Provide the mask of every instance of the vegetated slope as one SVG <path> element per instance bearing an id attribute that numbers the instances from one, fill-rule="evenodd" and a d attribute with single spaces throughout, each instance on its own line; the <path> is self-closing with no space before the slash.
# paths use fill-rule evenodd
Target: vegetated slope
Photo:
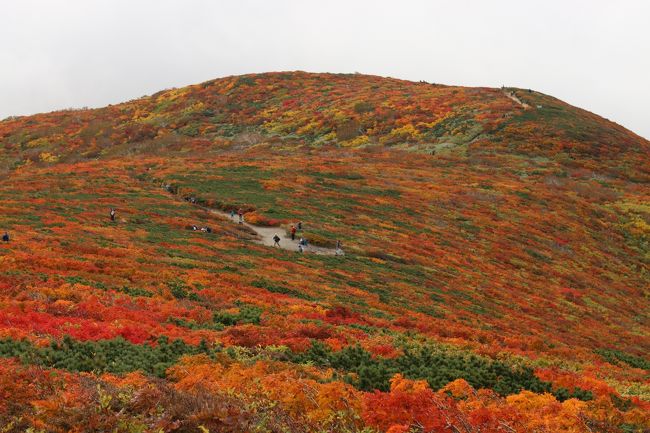
<path id="1" fill-rule="evenodd" d="M 413 82 L 363 75 L 310 74 L 297 72 L 250 75 L 224 78 L 178 89 L 169 90 L 126 103 L 95 110 L 72 110 L 6 120 L 0 124 L 0 133 L 4 146 L 2 157 L 6 166 L 19 166 L 29 161 L 76 160 L 130 152 L 149 151 L 153 148 L 179 149 L 188 141 L 194 146 L 206 140 L 205 145 L 212 147 L 228 137 L 241 146 L 268 140 L 275 145 L 308 143 L 314 145 L 333 144 L 356 147 L 377 143 L 430 152 L 455 150 L 474 156 L 495 151 L 543 157 L 620 176 L 638 176 L 644 181 L 649 177 L 644 158 L 650 150 L 648 141 L 609 121 L 540 93 L 518 89 L 465 88 Z M 512 92 L 533 108 L 525 109 L 507 97 L 505 92 Z"/>
<path id="2" fill-rule="evenodd" d="M 510 89 L 531 107 L 526 110 L 499 89 L 467 89 L 356 75 L 281 73 L 225 78 L 102 109 L 60 112 L 8 120 L 0 123 L 0 158 L 7 170 L 0 184 L 0 229 L 9 229 L 13 239 L 0 250 L 0 356 L 13 359 L 0 369 L 0 391 L 13 398 L 0 400 L 0 422 L 19 432 L 29 426 L 50 431 L 97 428 L 154 431 L 197 431 L 200 425 L 212 431 L 359 431 L 365 427 L 394 433 L 419 425 L 426 431 L 571 431 L 641 431 L 648 427 L 649 277 L 648 142 L 617 125 L 539 93 Z M 274 226 L 303 220 L 307 239 L 324 246 L 342 240 L 346 257 L 318 256 L 268 248 L 251 241 L 251 233 L 186 201 L 221 209 L 244 208 L 248 222 Z M 190 225 L 211 226 L 212 234 L 187 230 Z M 117 222 L 109 221 L 108 208 L 118 207 Z"/>

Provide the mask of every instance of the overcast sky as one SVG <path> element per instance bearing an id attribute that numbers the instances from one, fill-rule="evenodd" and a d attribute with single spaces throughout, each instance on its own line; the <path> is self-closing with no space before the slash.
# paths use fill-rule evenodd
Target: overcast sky
<path id="1" fill-rule="evenodd" d="M 72 107 L 96 107 L 131 99 L 172 87 L 178 87 L 228 75 L 283 70 L 302 70 L 318 72 L 357 72 L 447 84 L 498 87 L 503 85 L 537 89 L 615 121 L 650 139 L 650 0 L 346 0 L 210 0 L 0 0 L 0 118 Z"/>

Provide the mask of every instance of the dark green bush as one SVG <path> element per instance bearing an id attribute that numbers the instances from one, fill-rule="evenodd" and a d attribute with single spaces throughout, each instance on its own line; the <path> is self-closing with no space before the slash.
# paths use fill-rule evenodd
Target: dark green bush
<path id="1" fill-rule="evenodd" d="M 601 356 L 608 362 L 614 365 L 618 365 L 621 361 L 633 367 L 650 371 L 650 360 L 637 356 L 613 349 L 597 349 L 593 351 Z"/>
<path id="2" fill-rule="evenodd" d="M 344 378 L 362 390 L 371 391 L 377 389 L 383 391 L 388 391 L 390 378 L 399 372 L 409 379 L 425 379 L 433 389 L 438 390 L 455 379 L 462 378 L 476 388 L 489 388 L 501 395 L 515 394 L 523 390 L 529 390 L 538 393 L 551 392 L 561 401 L 574 397 L 590 401 L 593 397 L 590 392 L 578 388 L 572 393 L 563 388 L 553 390 L 550 383 L 542 381 L 534 375 L 533 369 L 527 368 L 514 368 L 500 362 L 470 354 L 443 352 L 424 346 L 412 349 L 407 349 L 403 355 L 393 359 L 373 358 L 369 352 L 359 346 L 349 346 L 336 353 L 320 341 L 313 341 L 311 347 L 306 351 L 292 356 L 295 363 L 312 363 L 316 365 L 330 367 L 348 374 Z"/>
<path id="3" fill-rule="evenodd" d="M 189 293 L 185 284 L 185 283 L 179 280 L 174 280 L 167 283 L 172 295 L 177 299 L 184 299 L 188 297 Z"/>
<path id="4" fill-rule="evenodd" d="M 240 323 L 247 323 L 259 325 L 262 312 L 261 308 L 249 305 L 240 305 L 240 311 L 236 314 L 218 311 L 213 314 L 213 322 L 219 324 L 226 326 L 231 326 Z"/>
<path id="5" fill-rule="evenodd" d="M 78 341 L 66 335 L 61 342 L 54 341 L 47 347 L 42 348 L 34 346 L 28 341 L 22 340 L 4 339 L 0 340 L 0 357 L 16 357 L 24 363 L 74 371 L 101 373 L 108 372 L 118 374 L 140 370 L 148 374 L 164 377 L 166 369 L 175 364 L 182 355 L 203 353 L 212 354 L 205 342 L 198 346 L 191 346 L 180 340 L 169 341 L 167 337 L 160 337 L 155 346 L 134 344 L 120 337 L 111 340 L 89 341 Z"/>

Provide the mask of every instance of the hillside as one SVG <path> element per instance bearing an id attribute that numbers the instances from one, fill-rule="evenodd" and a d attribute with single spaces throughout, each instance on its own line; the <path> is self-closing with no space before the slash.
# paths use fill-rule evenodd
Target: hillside
<path id="1" fill-rule="evenodd" d="M 650 142 L 611 122 L 533 90 L 454 87 L 369 76 L 293 72 L 228 77 L 99 109 L 62 111 L 0 121 L 0 228 L 12 237 L 0 249 L 0 431 L 193 431 L 357 431 L 506 432 L 510 431 L 643 432 L 650 428 Z M 241 210 L 252 226 L 273 226 L 281 233 L 300 220 L 310 244 L 328 249 L 342 241 L 344 257 L 279 249 L 258 244 L 253 231 L 212 211 Z M 191 230 L 192 225 L 211 228 L 211 233 Z M 107 215 L 111 207 L 118 209 L 115 222 Z"/>

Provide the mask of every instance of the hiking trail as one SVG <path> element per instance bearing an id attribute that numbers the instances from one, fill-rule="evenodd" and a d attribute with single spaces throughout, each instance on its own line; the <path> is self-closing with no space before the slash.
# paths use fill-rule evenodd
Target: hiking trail
<path id="1" fill-rule="evenodd" d="M 274 242 L 273 237 L 277 234 L 281 239 L 279 242 L 281 249 L 294 251 L 298 251 L 298 243 L 300 235 L 296 233 L 296 239 L 292 240 L 286 233 L 285 229 L 281 227 L 264 227 L 250 224 L 245 221 L 241 224 L 251 229 L 258 235 L 259 239 L 254 242 L 270 247 L 274 247 Z M 307 253 L 325 255 L 336 255 L 336 249 L 308 245 L 303 252 Z M 206 208 L 209 212 L 231 221 L 234 224 L 238 224 L 238 214 L 231 218 L 230 213 L 211 208 Z"/>
<path id="2" fill-rule="evenodd" d="M 169 184 L 162 184 L 163 189 L 178 199 L 182 200 L 229 221 L 233 224 L 242 225 L 253 231 L 257 235 L 258 239 L 253 240 L 253 242 L 270 247 L 275 247 L 273 237 L 277 234 L 280 238 L 279 244 L 281 249 L 293 251 L 299 251 L 299 240 L 301 236 L 305 237 L 308 241 L 310 239 L 302 233 L 296 233 L 296 239 L 292 240 L 283 227 L 266 227 L 254 225 L 246 222 L 244 217 L 243 223 L 239 224 L 239 217 L 236 213 L 232 218 L 230 213 L 219 209 L 205 206 L 185 198 L 181 199 L 177 190 L 171 190 Z M 336 249 L 316 246 L 309 244 L 303 249 L 303 253 L 323 255 L 337 255 Z M 344 250 L 341 250 L 339 255 L 345 255 Z"/>
<path id="3" fill-rule="evenodd" d="M 513 91 L 508 91 L 510 90 L 503 89 L 503 92 L 507 97 L 515 102 L 521 106 L 525 109 L 526 109 L 530 108 L 530 105 L 520 100 Z"/>

